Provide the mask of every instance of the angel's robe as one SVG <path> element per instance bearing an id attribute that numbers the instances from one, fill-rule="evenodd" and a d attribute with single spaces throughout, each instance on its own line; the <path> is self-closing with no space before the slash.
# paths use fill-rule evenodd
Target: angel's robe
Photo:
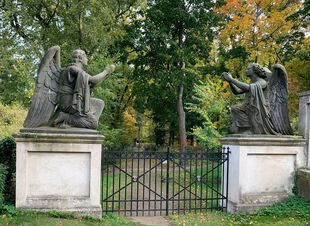
<path id="1" fill-rule="evenodd" d="M 98 124 L 98 120 L 96 117 L 95 112 L 91 112 L 91 101 L 95 104 L 95 100 L 91 100 L 90 93 L 90 86 L 89 81 L 90 75 L 86 73 L 83 69 L 73 64 L 71 64 L 63 71 L 60 77 L 60 81 L 58 94 L 60 111 L 55 121 L 55 124 L 58 124 L 62 122 L 68 125 L 75 127 L 93 129 L 97 128 Z M 102 107 L 99 113 L 100 114 L 103 108 Z"/>
<path id="2" fill-rule="evenodd" d="M 62 73 L 60 80 L 59 97 L 59 104 L 61 111 L 71 114 L 78 114 L 81 116 L 85 116 L 89 113 L 90 109 L 90 88 L 88 83 L 90 75 L 88 74 L 82 69 L 72 64 L 65 69 Z"/>
<path id="3" fill-rule="evenodd" d="M 247 100 L 243 105 L 233 106 L 231 110 L 232 114 L 232 120 L 235 126 L 246 129 L 250 130 L 251 133 L 256 134 L 277 134 L 273 127 L 272 121 L 271 120 L 270 109 L 268 101 L 265 96 L 266 95 L 260 83 L 251 83 L 249 92 L 245 95 Z"/>
<path id="4" fill-rule="evenodd" d="M 270 108 L 269 104 L 265 97 L 263 89 L 259 83 L 253 83 L 251 84 L 250 85 L 250 94 L 249 105 L 250 107 L 249 116 L 253 131 L 254 134 L 270 134 L 275 135 L 278 133 L 274 130 L 273 125 L 271 119 Z"/>

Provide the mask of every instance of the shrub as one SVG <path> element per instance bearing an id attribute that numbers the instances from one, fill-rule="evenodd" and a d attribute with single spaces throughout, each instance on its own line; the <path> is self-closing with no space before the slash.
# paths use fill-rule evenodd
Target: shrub
<path id="1" fill-rule="evenodd" d="M 6 168 L 7 171 L 7 175 L 5 180 L 4 197 L 5 201 L 10 203 L 14 203 L 15 197 L 15 181 L 16 161 L 16 144 L 13 138 L 9 137 L 0 141 L 0 164 L 3 164 Z"/>
<path id="2" fill-rule="evenodd" d="M 103 150 L 116 150 L 121 148 L 130 144 L 131 140 L 127 135 L 124 129 L 117 129 L 109 128 L 105 126 L 100 126 L 99 131 L 101 131 L 104 136 L 104 141 Z"/>
<path id="3" fill-rule="evenodd" d="M 201 116 L 203 120 L 202 126 L 194 127 L 192 134 L 198 139 L 199 143 L 206 147 L 211 149 L 219 147 L 220 145 L 218 138 L 227 133 L 230 122 L 229 110 L 228 105 L 229 107 L 231 99 L 230 94 L 226 91 L 227 87 L 219 81 L 210 79 L 203 84 L 195 86 L 195 94 L 194 98 L 197 103 L 187 104 L 187 108 L 190 112 L 194 112 Z"/>
<path id="4" fill-rule="evenodd" d="M 6 182 L 5 184 L 6 179 L 7 169 L 7 168 L 4 164 L 0 164 L 0 207 L 2 207 L 4 202 L 4 194 Z"/>

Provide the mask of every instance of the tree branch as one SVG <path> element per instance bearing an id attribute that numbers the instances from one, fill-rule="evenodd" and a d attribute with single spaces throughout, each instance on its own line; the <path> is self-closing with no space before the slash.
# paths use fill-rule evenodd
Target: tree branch
<path id="1" fill-rule="evenodd" d="M 57 0 L 57 3 L 54 10 L 53 11 L 47 22 L 49 25 L 50 23 L 55 16 L 57 11 L 60 4 L 60 2 L 61 1 Z"/>
<path id="2" fill-rule="evenodd" d="M 22 31 L 21 26 L 18 20 L 17 14 L 15 13 L 13 13 L 12 16 L 10 23 L 12 28 L 14 28 L 17 34 L 18 34 L 23 38 L 26 40 L 28 40 L 29 37 Z"/>
<path id="3" fill-rule="evenodd" d="M 129 11 L 131 7 L 132 7 L 134 3 L 129 4 L 127 8 L 122 11 L 120 9 L 120 3 L 118 0 L 118 6 L 119 6 L 117 11 L 119 12 L 115 15 L 115 19 L 117 19 L 124 14 Z"/>

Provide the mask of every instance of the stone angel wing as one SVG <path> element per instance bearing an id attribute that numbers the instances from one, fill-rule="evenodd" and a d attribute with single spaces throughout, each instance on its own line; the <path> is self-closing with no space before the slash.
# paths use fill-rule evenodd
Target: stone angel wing
<path id="1" fill-rule="evenodd" d="M 34 128 L 42 126 L 48 125 L 50 119 L 53 115 L 55 108 L 57 104 L 57 94 L 60 74 L 61 70 L 60 63 L 60 46 L 55 46 L 48 49 L 48 50 L 42 59 L 37 74 L 37 78 L 35 86 L 35 91 L 32 100 L 31 106 L 29 110 L 28 114 L 24 123 L 24 128 Z"/>
<path id="2" fill-rule="evenodd" d="M 273 72 L 269 83 L 270 87 L 269 96 L 270 106 L 271 120 L 274 127 L 275 131 L 283 135 L 292 135 L 292 129 L 290 125 L 288 110 L 288 86 L 287 82 L 288 78 L 287 73 L 283 65 L 277 64 L 276 63 L 273 67 Z"/>

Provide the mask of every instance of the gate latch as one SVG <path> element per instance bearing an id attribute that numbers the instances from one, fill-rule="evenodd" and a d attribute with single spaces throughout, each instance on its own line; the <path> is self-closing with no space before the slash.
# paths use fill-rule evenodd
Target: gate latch
<path id="1" fill-rule="evenodd" d="M 138 177 L 136 176 L 132 176 L 132 182 L 137 182 L 138 181 Z"/>
<path id="2" fill-rule="evenodd" d="M 196 176 L 196 182 L 201 182 L 201 176 Z"/>

